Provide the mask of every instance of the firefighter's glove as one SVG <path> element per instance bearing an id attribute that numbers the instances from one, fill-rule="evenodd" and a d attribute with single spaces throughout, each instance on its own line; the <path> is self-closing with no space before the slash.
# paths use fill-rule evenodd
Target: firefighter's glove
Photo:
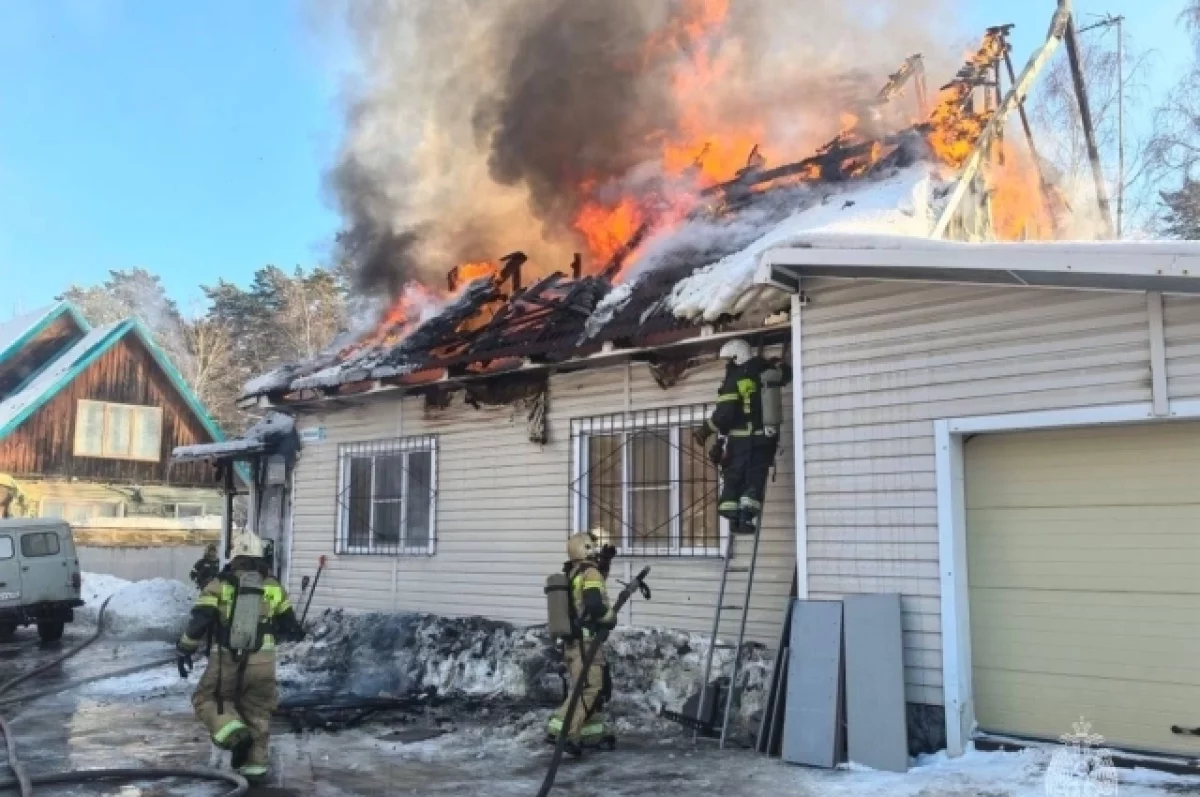
<path id="1" fill-rule="evenodd" d="M 704 447 L 709 439 L 712 435 L 713 431 L 707 423 L 697 427 L 693 431 L 693 438 L 698 447 Z"/>
<path id="2" fill-rule="evenodd" d="M 719 440 L 708 450 L 708 457 L 711 463 L 719 467 L 721 465 L 724 459 L 725 451 L 725 445 Z"/>
<path id="3" fill-rule="evenodd" d="M 177 659 L 177 666 L 181 679 L 187 679 L 194 667 L 193 658 L 193 653 L 185 651 L 181 648 L 178 652 Z"/>

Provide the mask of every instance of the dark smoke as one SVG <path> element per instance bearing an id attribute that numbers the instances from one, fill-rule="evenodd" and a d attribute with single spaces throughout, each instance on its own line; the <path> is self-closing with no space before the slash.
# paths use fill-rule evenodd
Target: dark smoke
<path id="1" fill-rule="evenodd" d="M 677 132 L 681 109 L 674 106 L 673 70 L 694 55 L 661 38 L 665 22 L 697 4 L 695 0 L 318 0 L 332 5 L 348 28 L 361 69 L 349 101 L 346 133 L 338 163 L 327 176 L 344 222 L 337 255 L 353 268 L 363 291 L 396 293 L 411 279 L 441 286 L 446 271 L 459 262 L 489 260 L 514 249 L 529 253 L 531 270 L 565 269 L 582 242 L 569 223 L 582 200 L 581 184 L 600 190 L 650 185 L 661 178 L 658 164 L 663 140 Z M 962 48 L 947 30 L 954 4 L 945 0 L 730 0 L 730 18 L 719 39 L 698 44 L 724 56 L 721 84 L 704 95 L 722 120 L 758 119 L 764 127 L 762 150 L 775 163 L 805 156 L 839 130 L 839 117 L 865 85 L 875 87 L 911 53 L 947 54 L 954 65 Z M 935 87 L 945 65 L 927 60 Z M 845 79 L 852 74 L 868 74 L 867 81 Z"/>
<path id="2" fill-rule="evenodd" d="M 553 223 L 570 217 L 578 198 L 572 190 L 586 179 L 609 179 L 620 176 L 654 156 L 652 133 L 670 127 L 673 114 L 664 74 L 652 64 L 644 64 L 641 50 L 652 29 L 644 0 L 608 0 L 600 3 L 557 0 L 541 4 L 545 11 L 531 20 L 525 12 L 510 20 L 502 39 L 511 42 L 514 56 L 505 74 L 503 93 L 482 103 L 478 126 L 490 145 L 490 173 L 500 184 L 528 186 L 535 214 Z"/>
<path id="3" fill-rule="evenodd" d="M 334 168 L 327 178 L 335 188 L 342 215 L 348 223 L 335 239 L 341 262 L 353 264 L 359 289 L 371 295 L 383 294 L 395 296 L 403 289 L 405 283 L 420 272 L 417 250 L 420 239 L 417 229 L 395 229 L 378 210 L 387 206 L 387 200 L 378 177 L 357 160 L 347 159 Z"/>

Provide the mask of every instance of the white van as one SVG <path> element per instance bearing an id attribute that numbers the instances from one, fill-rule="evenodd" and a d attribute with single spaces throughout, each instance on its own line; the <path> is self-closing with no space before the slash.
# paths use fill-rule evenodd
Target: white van
<path id="1" fill-rule="evenodd" d="M 81 572 L 70 525 L 61 519 L 12 518 L 0 520 L 0 642 L 9 641 L 19 626 L 36 625 L 42 641 L 56 641 L 62 637 L 66 623 L 74 620 L 74 608 L 84 605 L 81 599 Z"/>

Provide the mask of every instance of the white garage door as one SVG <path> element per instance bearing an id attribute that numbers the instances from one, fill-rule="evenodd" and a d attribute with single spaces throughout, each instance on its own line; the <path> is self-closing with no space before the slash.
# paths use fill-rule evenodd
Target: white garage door
<path id="1" fill-rule="evenodd" d="M 975 714 L 982 730 L 1052 739 L 1072 730 L 1072 723 L 1085 716 L 1111 746 L 1195 754 L 1200 752 L 1200 738 L 1174 735 L 1170 726 L 1200 727 L 1200 423 L 976 436 L 965 441 L 968 567 Z"/>

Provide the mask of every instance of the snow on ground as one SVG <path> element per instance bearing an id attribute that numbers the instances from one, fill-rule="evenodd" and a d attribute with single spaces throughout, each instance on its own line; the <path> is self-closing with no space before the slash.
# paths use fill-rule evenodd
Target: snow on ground
<path id="1" fill-rule="evenodd" d="M 561 661 L 543 626 L 525 627 L 479 618 L 447 618 L 415 614 L 350 614 L 334 610 L 323 614 L 304 643 L 281 648 L 281 682 L 290 689 L 315 689 L 366 696 L 414 694 L 431 690 L 440 696 L 482 697 L 552 704 L 562 699 Z M 614 677 L 614 704 L 628 711 L 656 714 L 663 708 L 678 710 L 699 685 L 708 641 L 704 636 L 669 629 L 617 628 L 604 651 Z M 742 718 L 747 720 L 759 710 L 771 663 L 761 648 L 751 647 L 745 665 L 747 681 L 742 700 Z M 714 671 L 724 671 L 731 651 L 721 650 L 714 655 Z"/>
<path id="2" fill-rule="evenodd" d="M 971 752 L 955 760 L 943 754 L 916 757 L 908 774 L 885 773 L 854 766 L 825 771 L 792 766 L 739 749 L 720 751 L 707 742 L 692 746 L 690 734 L 649 719 L 647 702 L 629 696 L 661 690 L 664 702 L 688 691 L 688 672 L 703 651 L 703 638 L 669 631 L 622 629 L 610 648 L 619 700 L 624 692 L 626 710 L 614 712 L 619 749 L 567 763 L 560 769 L 556 794 L 596 797 L 628 797 L 660 792 L 711 792 L 740 797 L 1042 797 L 1053 746 L 1012 753 Z M 273 783 L 314 795 L 468 794 L 491 797 L 534 794 L 550 757 L 541 739 L 549 707 L 530 706 L 507 712 L 474 703 L 469 711 L 449 707 L 415 717 L 384 715 L 372 722 L 344 732 L 275 733 L 272 740 Z M 314 630 L 314 641 L 283 648 L 288 669 L 314 678 L 319 673 L 348 685 L 437 687 L 480 695 L 499 693 L 526 685 L 529 673 L 544 673 L 546 643 L 541 629 L 523 629 L 476 619 L 450 620 L 417 615 L 353 615 L 327 611 Z M 50 769 L 53 757 L 68 757 L 58 768 L 123 764 L 203 763 L 210 748 L 187 703 L 202 666 L 185 682 L 170 666 L 85 686 L 76 694 L 49 697 L 20 716 L 27 759 Z M 87 573 L 83 592 L 92 609 L 107 594 L 142 626 L 155 622 L 159 612 L 150 599 L 179 594 L 153 581 L 132 583 Z M 101 642 L 67 665 L 71 678 L 127 667 L 131 660 L 152 660 L 167 647 L 154 642 Z M 1157 797 L 1200 792 L 1200 778 L 1184 778 L 1146 770 L 1120 770 L 1121 797 Z M 446 732 L 438 737 L 404 744 L 402 732 L 426 727 Z"/>
<path id="3" fill-rule="evenodd" d="M 929 237 L 934 223 L 933 200 L 937 185 L 936 166 L 919 164 L 898 171 L 891 177 L 854 184 L 827 194 L 820 203 L 799 210 L 777 223 L 748 246 L 696 272 L 676 285 L 667 303 L 679 318 L 714 320 L 723 314 L 736 311 L 739 298 L 751 288 L 760 255 L 766 250 L 812 236 L 873 235 Z"/>
<path id="4" fill-rule="evenodd" d="M 196 596 L 196 589 L 179 581 L 160 578 L 131 582 L 106 574 L 83 573 L 82 597 L 86 605 L 76 610 L 77 621 L 95 625 L 103 601 L 111 596 L 106 615 L 105 627 L 106 633 L 118 638 L 137 639 L 153 639 L 174 642 L 182 632 Z"/>

